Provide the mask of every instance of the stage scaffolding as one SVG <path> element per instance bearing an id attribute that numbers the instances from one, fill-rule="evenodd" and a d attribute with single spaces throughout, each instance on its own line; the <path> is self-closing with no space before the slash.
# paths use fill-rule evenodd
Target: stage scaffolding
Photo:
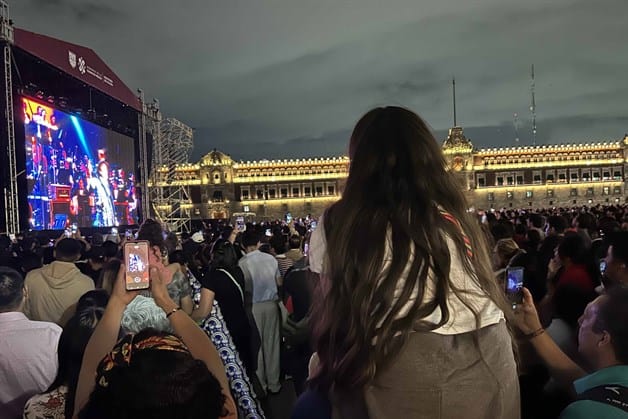
<path id="1" fill-rule="evenodd" d="M 3 57 L 4 89 L 5 95 L 4 99 L 6 124 L 5 128 L 7 137 L 7 145 L 8 163 L 7 172 L 8 178 L 3 191 L 4 195 L 5 219 L 6 222 L 5 231 L 10 234 L 17 234 L 20 230 L 19 200 L 17 186 L 18 173 L 17 172 L 17 163 L 13 109 L 12 57 L 11 47 L 13 43 L 13 31 L 12 22 L 10 21 L 8 5 L 6 1 L 0 0 L 0 40 L 3 45 Z"/>
<path id="2" fill-rule="evenodd" d="M 178 232 L 190 232 L 192 204 L 188 187 L 176 177 L 176 165 L 187 163 L 193 146 L 193 129 L 174 118 L 162 118 L 158 102 L 154 101 L 145 111 L 145 122 L 146 132 L 152 134 L 153 142 L 152 165 L 149 189 L 149 200 L 153 216 L 171 231 Z"/>

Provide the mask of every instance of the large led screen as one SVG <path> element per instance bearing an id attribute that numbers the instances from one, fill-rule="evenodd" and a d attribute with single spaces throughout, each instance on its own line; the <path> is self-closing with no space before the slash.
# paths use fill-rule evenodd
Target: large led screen
<path id="1" fill-rule="evenodd" d="M 74 222 L 80 227 L 107 227 L 137 224 L 138 200 L 135 190 L 135 152 L 133 139 L 60 111 L 48 105 L 21 97 L 25 130 L 26 169 L 30 228 L 35 230 L 64 228 Z"/>

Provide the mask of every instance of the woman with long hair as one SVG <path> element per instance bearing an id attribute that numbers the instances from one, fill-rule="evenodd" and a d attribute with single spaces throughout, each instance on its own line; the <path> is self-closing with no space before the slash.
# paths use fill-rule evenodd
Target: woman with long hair
<path id="1" fill-rule="evenodd" d="M 485 239 L 466 202 L 460 183 L 448 169 L 443 153 L 425 122 L 415 113 L 399 107 L 386 107 L 371 110 L 356 124 L 349 145 L 350 171 L 342 197 L 327 210 L 312 236 L 310 247 L 310 270 L 320 274 L 318 295 L 313 298 L 313 335 L 318 362 L 313 363 L 310 374 L 310 388 L 330 401 L 334 417 L 411 418 L 519 418 L 519 393 L 514 353 L 504 314 L 509 308 L 494 279 Z"/>

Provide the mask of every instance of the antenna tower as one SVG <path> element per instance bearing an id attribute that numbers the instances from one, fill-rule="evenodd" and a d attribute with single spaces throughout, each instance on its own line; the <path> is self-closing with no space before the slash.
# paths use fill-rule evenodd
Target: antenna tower
<path id="1" fill-rule="evenodd" d="M 531 103 L 530 110 L 532 114 L 532 127 L 533 141 L 533 145 L 536 145 L 537 126 L 536 123 L 536 112 L 535 89 L 535 79 L 534 64 L 532 64 L 531 69 Z"/>

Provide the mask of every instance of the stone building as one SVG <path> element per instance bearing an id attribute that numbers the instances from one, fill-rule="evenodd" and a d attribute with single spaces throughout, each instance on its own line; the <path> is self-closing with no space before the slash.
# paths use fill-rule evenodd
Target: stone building
<path id="1" fill-rule="evenodd" d="M 521 208 L 625 203 L 628 162 L 628 135 L 622 140 L 580 144 L 564 144 L 478 149 L 465 136 L 462 127 L 453 127 L 442 146 L 447 163 L 457 178 L 471 205 L 478 209 Z M 174 177 L 160 179 L 158 167 L 156 182 L 159 187 L 183 187 L 187 191 L 185 201 L 180 203 L 180 215 L 194 219 L 230 219 L 237 215 L 259 220 L 281 219 L 289 212 L 295 216 L 320 215 L 326 207 L 340 198 L 348 173 L 350 160 L 345 156 L 321 158 L 282 160 L 236 161 L 220 151 L 214 150 L 204 156 L 199 162 L 176 165 Z M 163 208 L 165 214 L 171 209 Z"/>

